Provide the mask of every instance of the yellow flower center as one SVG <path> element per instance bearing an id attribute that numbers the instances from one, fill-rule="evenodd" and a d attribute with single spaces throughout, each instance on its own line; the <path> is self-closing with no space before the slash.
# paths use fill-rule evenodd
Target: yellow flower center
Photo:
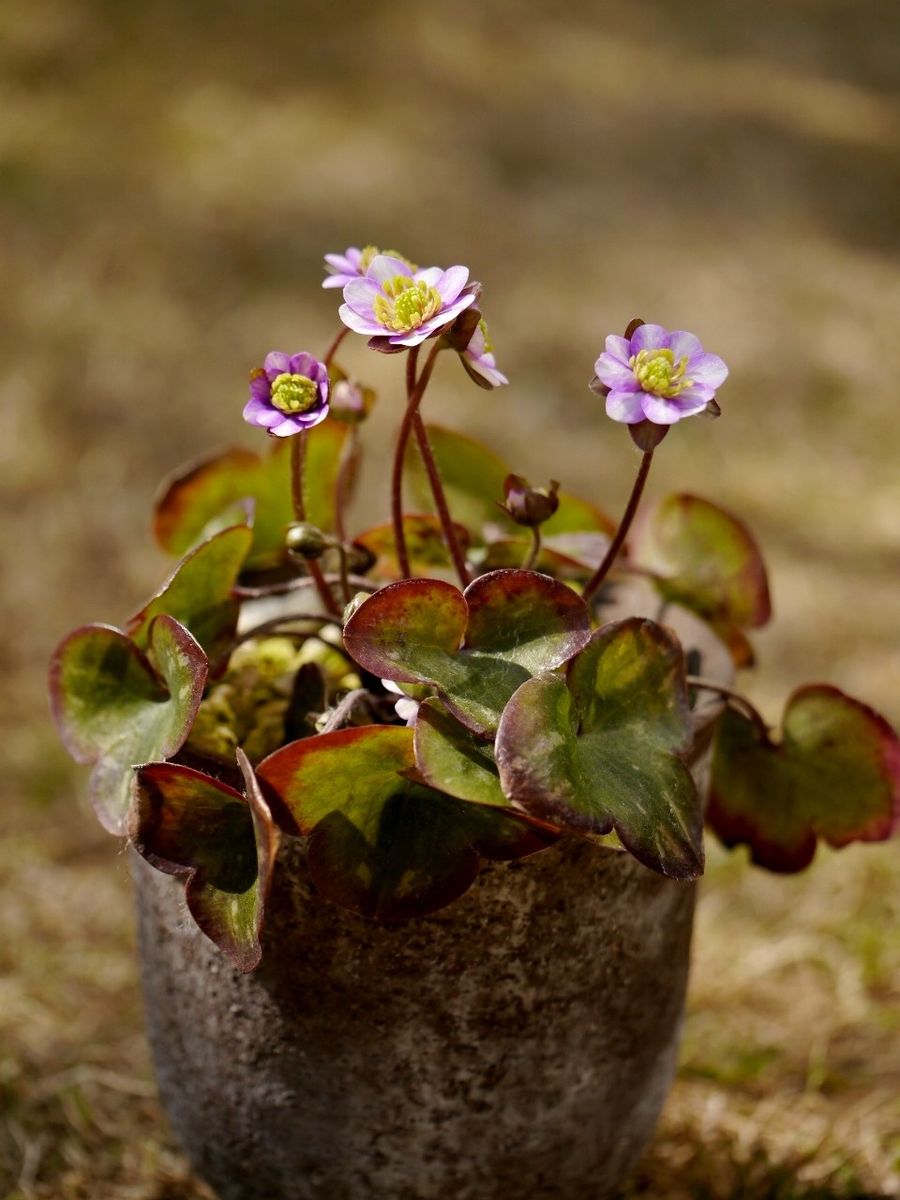
<path id="1" fill-rule="evenodd" d="M 478 326 L 483 337 L 484 345 L 483 354 L 489 354 L 493 353 L 494 347 L 493 343 L 489 334 L 487 325 L 485 319 L 481 318 Z"/>
<path id="2" fill-rule="evenodd" d="M 669 349 L 645 349 L 630 357 L 629 364 L 644 391 L 666 398 L 672 398 L 689 386 L 691 381 L 685 374 L 689 357 L 683 356 L 676 362 L 673 351 Z"/>
<path id="3" fill-rule="evenodd" d="M 373 304 L 373 309 L 376 320 L 389 331 L 396 333 L 406 333 L 416 329 L 440 310 L 443 302 L 440 294 L 435 287 L 407 276 L 396 276 L 382 285 L 382 294 L 376 297 Z"/>
<path id="4" fill-rule="evenodd" d="M 307 412 L 319 402 L 319 388 L 316 382 L 301 374 L 282 373 L 272 381 L 270 398 L 273 406 L 286 414 L 293 414 Z"/>
<path id="5" fill-rule="evenodd" d="M 405 256 L 394 250 L 387 249 L 383 250 L 373 245 L 368 245 L 362 249 L 361 254 L 359 269 L 362 274 L 366 273 L 372 261 L 376 256 L 383 255 L 398 259 L 406 264 L 413 273 L 418 270 L 417 265 L 408 260 Z"/>

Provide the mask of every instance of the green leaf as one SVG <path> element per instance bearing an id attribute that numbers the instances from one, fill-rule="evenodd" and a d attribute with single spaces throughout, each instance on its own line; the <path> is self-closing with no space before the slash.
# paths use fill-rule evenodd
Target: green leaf
<path id="1" fill-rule="evenodd" d="M 882 716 L 830 685 L 811 685 L 795 690 L 785 706 L 780 744 L 774 744 L 745 716 L 729 709 L 718 724 L 713 763 L 708 822 L 726 846 L 748 843 L 754 862 L 773 871 L 788 873 L 803 870 L 814 858 L 817 837 L 838 848 L 855 841 L 884 841 L 900 828 L 900 740 Z"/>
<path id="2" fill-rule="evenodd" d="M 474 539 L 480 543 L 484 527 L 494 527 L 504 536 L 520 540 L 524 549 L 517 561 L 521 561 L 530 540 L 499 506 L 505 495 L 504 482 L 512 470 L 503 459 L 478 440 L 430 423 L 426 428 L 451 511 L 455 519 L 471 531 Z M 550 537 L 563 533 L 592 532 L 610 534 L 615 528 L 614 522 L 592 505 L 568 493 L 560 492 L 557 512 L 541 529 Z M 428 480 L 415 445 L 411 441 L 405 464 L 405 478 L 416 505 L 424 510 L 433 511 L 433 500 Z"/>
<path id="3" fill-rule="evenodd" d="M 166 873 L 185 876 L 185 896 L 188 909 L 201 931 L 243 972 L 253 971 L 261 959 L 260 935 L 279 841 L 279 833 L 246 756 L 237 750 L 246 786 L 246 797 L 229 786 L 190 767 L 169 763 L 151 763 L 137 771 L 136 800 L 129 817 L 129 835 L 137 851 L 153 866 Z"/>
<path id="4" fill-rule="evenodd" d="M 159 615 L 149 629 L 149 648 L 154 665 L 120 630 L 99 624 L 78 628 L 60 644 L 50 664 L 50 688 L 52 711 L 63 742 L 75 761 L 94 765 L 90 785 L 90 798 L 101 823 L 112 834 L 122 834 L 133 793 L 133 766 L 173 756 L 186 740 L 201 700 L 207 677 L 207 661 L 200 646 L 182 626 L 170 616 Z"/>
<path id="5" fill-rule="evenodd" d="M 429 514 L 407 514 L 402 517 L 411 572 L 417 575 L 427 575 L 436 570 L 451 569 L 452 561 L 443 538 L 440 522 L 437 517 Z M 392 523 L 388 522 L 371 528 L 356 536 L 354 541 L 371 552 L 376 560 L 369 574 L 378 579 L 396 579 L 400 572 L 398 564 Z M 470 543 L 470 533 L 463 526 L 453 523 L 458 541 L 464 553 L 468 548 Z"/>
<path id="6" fill-rule="evenodd" d="M 417 782 L 412 729 L 390 726 L 368 726 L 346 729 L 291 744 L 268 757 L 257 770 L 260 780 L 273 789 L 296 824 L 287 831 L 307 834 L 310 872 L 317 887 L 327 898 L 362 915 L 385 921 L 401 920 L 433 912 L 461 896 L 477 878 L 482 857 L 500 860 L 518 858 L 543 848 L 554 840 L 553 834 L 529 825 L 526 819 L 508 810 L 468 804 Z"/>
<path id="7" fill-rule="evenodd" d="M 453 718 L 441 704 L 434 700 L 428 700 L 419 705 L 414 730 L 415 759 L 419 773 L 428 784 L 457 798 L 475 803 L 505 807 L 508 803 L 502 791 L 491 745 L 478 738 Z"/>
<path id="8" fill-rule="evenodd" d="M 681 758 L 691 746 L 692 730 L 681 647 L 672 635 L 651 621 L 633 618 L 605 626 L 596 632 L 587 648 L 569 664 L 567 681 L 547 674 L 523 684 L 506 707 L 497 736 L 496 755 L 504 794 L 529 812 L 580 833 L 606 834 L 614 828 L 625 847 L 646 866 L 674 878 L 694 878 L 703 871 L 701 804 L 691 775 Z"/>
<path id="9" fill-rule="evenodd" d="M 167 482 L 157 502 L 154 520 L 154 533 L 163 550 L 181 556 L 210 535 L 224 510 L 232 511 L 236 503 L 250 498 L 254 509 L 252 550 L 245 565 L 251 571 L 277 567 L 284 559 L 284 531 L 294 518 L 291 489 L 290 439 L 275 440 L 266 456 L 237 448 L 184 468 Z M 304 488 L 308 521 L 329 532 L 335 523 L 335 487 L 347 426 L 327 419 L 307 434 Z"/>
<path id="10" fill-rule="evenodd" d="M 759 547 L 748 529 L 737 518 L 711 502 L 692 495 L 678 494 L 668 497 L 654 511 L 633 548 L 634 563 L 656 575 L 656 586 L 663 598 L 687 607 L 706 619 L 731 648 L 738 666 L 753 662 L 753 652 L 741 630 L 762 626 L 770 619 L 771 609 L 766 571 Z"/>
<path id="11" fill-rule="evenodd" d="M 368 671 L 397 682 L 425 683 L 436 687 L 451 712 L 474 733 L 485 735 L 495 731 L 503 708 L 518 686 L 533 674 L 558 668 L 581 649 L 590 637 L 590 615 L 582 600 L 570 588 L 534 571 L 508 570 L 481 575 L 462 593 L 452 585 L 438 580 L 414 579 L 386 586 L 362 603 L 344 626 L 344 644 L 353 658 Z"/>
<path id="12" fill-rule="evenodd" d="M 137 647 L 148 650 L 150 628 L 156 616 L 163 613 L 173 617 L 190 631 L 213 664 L 227 653 L 235 633 L 240 607 L 232 592 L 251 546 L 252 530 L 246 525 L 237 525 L 219 532 L 187 555 L 160 591 L 128 621 L 127 630 Z"/>

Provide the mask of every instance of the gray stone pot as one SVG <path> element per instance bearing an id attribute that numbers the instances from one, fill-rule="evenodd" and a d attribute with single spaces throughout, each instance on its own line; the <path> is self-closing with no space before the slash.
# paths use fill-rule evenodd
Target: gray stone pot
<path id="1" fill-rule="evenodd" d="M 394 927 L 376 925 L 320 899 L 309 886 L 301 844 L 286 846 L 272 892 L 261 968 L 241 977 L 183 917 L 180 883 L 134 858 L 147 1016 L 162 1100 L 193 1167 L 227 1200 L 530 1200 L 537 1197 L 602 1200 L 629 1171 L 653 1130 L 674 1073 L 687 976 L 695 887 L 665 880 L 628 856 L 571 839 L 519 863 L 489 866 L 468 895 L 435 915 Z"/>

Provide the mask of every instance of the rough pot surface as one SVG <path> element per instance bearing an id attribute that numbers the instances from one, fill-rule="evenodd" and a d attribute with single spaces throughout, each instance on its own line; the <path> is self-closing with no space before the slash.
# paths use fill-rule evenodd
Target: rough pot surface
<path id="1" fill-rule="evenodd" d="M 254 975 L 239 976 L 183 915 L 180 884 L 135 858 L 146 1008 L 161 1094 L 175 1129 L 194 1166 L 226 1200 L 529 1200 L 547 1197 L 602 1200 L 627 1173 L 650 1136 L 673 1077 L 687 975 L 695 887 L 656 876 L 626 855 L 570 840 L 516 864 L 492 865 L 467 896 L 433 916 L 389 928 L 357 918 L 314 895 L 298 842 L 283 850 L 268 917 L 262 965 Z"/>

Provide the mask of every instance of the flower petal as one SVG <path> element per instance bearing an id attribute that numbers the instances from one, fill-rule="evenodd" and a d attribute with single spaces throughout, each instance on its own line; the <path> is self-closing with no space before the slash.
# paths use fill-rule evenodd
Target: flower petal
<path id="1" fill-rule="evenodd" d="M 283 414 L 257 397 L 252 397 L 246 404 L 243 410 L 243 419 L 252 424 L 264 428 L 270 428 L 282 420 Z"/>
<path id="2" fill-rule="evenodd" d="M 429 268 L 420 270 L 416 272 L 415 276 L 416 280 L 424 282 L 429 286 L 435 286 L 445 273 L 441 267 L 431 267 Z"/>
<path id="3" fill-rule="evenodd" d="M 468 282 L 469 269 L 461 265 L 456 265 L 447 269 L 435 285 L 445 303 L 448 304 L 456 300 Z"/>
<path id="4" fill-rule="evenodd" d="M 711 353 L 701 353 L 689 361 L 687 368 L 687 376 L 694 383 L 700 384 L 714 390 L 723 384 L 729 373 L 729 369 L 721 358 Z"/>
<path id="5" fill-rule="evenodd" d="M 339 315 L 342 322 L 355 332 L 369 336 L 377 336 L 384 335 L 385 331 L 384 327 L 377 323 L 372 316 L 358 313 L 348 305 L 344 304 L 339 309 Z"/>
<path id="6" fill-rule="evenodd" d="M 686 331 L 674 331 L 669 334 L 668 343 L 668 348 L 672 350 L 676 360 L 684 356 L 690 358 L 703 353 L 703 348 L 699 339 L 693 334 Z"/>
<path id="7" fill-rule="evenodd" d="M 289 356 L 282 352 L 270 352 L 266 357 L 264 361 L 264 369 L 271 379 L 281 373 L 290 373 Z"/>
<path id="8" fill-rule="evenodd" d="M 366 277 L 356 277 L 346 284 L 344 291 L 344 300 L 352 308 L 360 314 L 364 315 L 372 312 L 372 307 L 376 297 L 382 295 L 382 290 L 377 282 Z"/>
<path id="9" fill-rule="evenodd" d="M 672 400 L 657 396 L 651 393 L 643 392 L 641 398 L 644 416 L 653 423 L 664 425 L 676 424 L 682 417 L 690 414 L 681 411 L 678 405 Z"/>
<path id="10" fill-rule="evenodd" d="M 605 344 L 606 353 L 610 355 L 615 359 L 627 365 L 630 357 L 630 342 L 626 338 L 615 335 L 608 335 Z"/>
<path id="11" fill-rule="evenodd" d="M 630 352 L 634 354 L 642 350 L 649 350 L 667 347 L 668 333 L 661 325 L 651 324 L 644 324 L 637 329 L 630 340 Z"/>
<path id="12" fill-rule="evenodd" d="M 358 277 L 354 274 L 344 273 L 327 275 L 322 282 L 322 288 L 333 288 L 344 287 L 353 279 Z"/>
<path id="13" fill-rule="evenodd" d="M 606 412 L 609 417 L 618 422 L 631 424 L 636 423 L 644 419 L 644 411 L 642 405 L 643 392 L 612 391 L 606 398 Z"/>
<path id="14" fill-rule="evenodd" d="M 608 353 L 603 353 L 596 361 L 594 367 L 596 375 L 604 385 L 614 390 L 633 392 L 639 390 L 640 386 L 630 366 Z"/>
<path id="15" fill-rule="evenodd" d="M 399 275 L 412 277 L 413 273 L 408 264 L 397 258 L 387 255 L 377 255 L 372 259 L 365 277 L 380 284 L 387 282 Z"/>

